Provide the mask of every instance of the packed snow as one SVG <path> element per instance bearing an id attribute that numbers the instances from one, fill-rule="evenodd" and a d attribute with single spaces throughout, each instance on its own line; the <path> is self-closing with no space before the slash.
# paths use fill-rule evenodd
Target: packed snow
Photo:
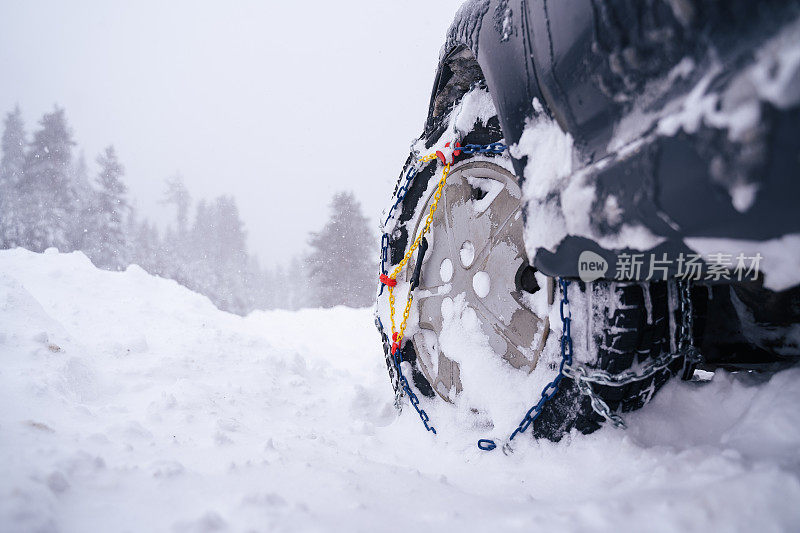
<path id="1" fill-rule="evenodd" d="M 628 431 L 605 428 L 590 436 L 572 434 L 559 443 L 522 440 L 511 455 L 477 450 L 473 428 L 464 428 L 453 407 L 422 399 L 439 432 L 427 434 L 409 405 L 397 416 L 371 309 L 349 309 L 255 312 L 244 318 L 217 310 L 208 299 L 133 266 L 118 274 L 95 269 L 83 254 L 35 253 L 19 250 L 0 251 L 0 531 L 32 531 L 459 531 L 602 530 L 625 531 L 798 531 L 800 519 L 800 368 L 770 376 L 734 375 L 718 371 L 708 383 L 670 382 L 648 407 L 627 417 Z M 469 384 L 513 404 L 514 388 L 481 381 L 477 374 Z"/>
<path id="2" fill-rule="evenodd" d="M 510 146 L 510 154 L 517 159 L 527 158 L 524 174 L 523 201 L 526 206 L 525 238 L 527 257 L 534 259 L 540 248 L 555 252 L 560 243 L 569 235 L 586 237 L 609 249 L 620 249 L 628 247 L 639 250 L 650 250 L 665 241 L 643 225 L 623 223 L 614 234 L 602 234 L 592 220 L 592 213 L 597 194 L 597 186 L 586 171 L 574 168 L 574 142 L 571 135 L 563 131 L 556 121 L 545 114 L 541 102 L 534 98 L 532 105 L 535 112 L 528 120 L 518 143 Z M 609 160 L 601 160 L 596 165 L 604 166 Z M 613 209 L 609 214 L 613 217 L 615 213 Z"/>

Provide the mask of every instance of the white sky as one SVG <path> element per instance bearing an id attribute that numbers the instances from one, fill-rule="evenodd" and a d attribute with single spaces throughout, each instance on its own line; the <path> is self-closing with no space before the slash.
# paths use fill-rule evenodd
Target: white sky
<path id="1" fill-rule="evenodd" d="M 266 265 L 282 263 L 305 248 L 307 233 L 324 225 L 329 197 L 339 189 L 352 189 L 375 224 L 407 155 L 410 142 L 422 131 L 440 47 L 461 0 L 387 2 L 375 0 L 285 2 L 267 1 L 72 1 L 4 0 L 0 6 L 0 109 L 4 116 L 17 102 L 22 108 L 29 133 L 43 113 L 58 105 L 64 107 L 76 138 L 93 170 L 95 157 L 105 145 L 114 144 L 125 167 L 132 199 L 143 213 L 162 222 L 167 219 L 166 207 L 159 204 L 165 178 L 180 171 L 195 198 L 234 194 L 250 237 L 250 246 Z"/>

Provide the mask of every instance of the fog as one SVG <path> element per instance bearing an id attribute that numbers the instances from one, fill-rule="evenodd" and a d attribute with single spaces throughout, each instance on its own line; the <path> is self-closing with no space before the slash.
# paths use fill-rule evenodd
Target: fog
<path id="1" fill-rule="evenodd" d="M 5 2 L 0 8 L 0 109 L 3 115 L 19 104 L 29 133 L 42 115 L 57 105 L 65 109 L 74 137 L 89 163 L 111 143 L 124 167 L 131 203 L 144 215 L 165 225 L 174 215 L 162 202 L 165 178 L 180 173 L 194 199 L 234 195 L 247 232 L 249 247 L 265 265 L 285 264 L 306 247 L 309 231 L 320 229 L 328 215 L 326 207 L 337 190 L 353 190 L 369 220 L 376 224 L 413 138 L 420 134 L 443 38 L 460 0 L 426 2 L 419 0 L 397 3 L 356 0 L 344 2 L 149 1 L 129 2 L 87 1 L 70 2 L 34 1 Z"/>

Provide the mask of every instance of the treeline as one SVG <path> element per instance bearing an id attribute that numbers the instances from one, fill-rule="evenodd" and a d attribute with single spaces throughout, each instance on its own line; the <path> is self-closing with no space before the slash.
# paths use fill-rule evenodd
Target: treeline
<path id="1" fill-rule="evenodd" d="M 292 309 L 333 305 L 367 306 L 373 301 L 375 240 L 353 194 L 337 193 L 331 205 L 331 219 L 320 232 L 309 235 L 309 254 L 296 257 L 285 267 L 263 269 L 255 256 L 248 252 L 245 229 L 233 196 L 195 202 L 180 176 L 165 179 L 164 203 L 174 208 L 174 222 L 162 230 L 132 207 L 128 197 L 124 169 L 112 145 L 96 157 L 96 167 L 90 168 L 82 155 L 75 157 L 75 143 L 62 108 L 45 114 L 29 140 L 19 107 L 6 115 L 0 150 L 0 248 L 23 247 L 39 253 L 53 246 L 64 252 L 82 250 L 100 269 L 121 270 L 134 263 L 151 273 L 175 280 L 193 290 L 208 296 L 220 309 L 244 315 L 254 309 Z"/>

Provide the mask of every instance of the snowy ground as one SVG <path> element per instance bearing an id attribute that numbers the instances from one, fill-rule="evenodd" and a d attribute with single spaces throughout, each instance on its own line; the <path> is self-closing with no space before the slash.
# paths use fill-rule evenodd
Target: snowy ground
<path id="1" fill-rule="evenodd" d="M 607 428 L 591 436 L 574 435 L 560 444 L 528 442 L 511 456 L 480 452 L 457 426 L 448 408 L 432 409 L 441 436 L 426 434 L 409 408 L 398 420 L 390 407 L 391 393 L 370 311 L 345 309 L 258 313 L 243 318 L 217 311 L 206 298 L 133 267 L 123 274 L 95 270 L 81 254 L 35 254 L 18 250 L 0 252 L 0 531 L 381 531 L 590 530 L 639 531 L 800 531 L 800 369 L 785 371 L 762 383 L 717 372 L 711 384 L 672 383 L 644 410 L 630 417 L 627 433 Z"/>

